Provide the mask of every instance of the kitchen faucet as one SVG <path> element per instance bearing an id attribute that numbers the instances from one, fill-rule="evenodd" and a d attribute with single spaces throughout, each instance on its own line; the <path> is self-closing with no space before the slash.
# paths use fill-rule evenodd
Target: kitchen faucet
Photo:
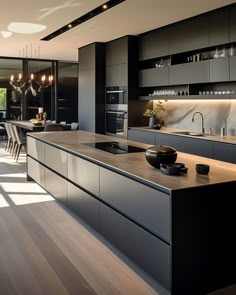
<path id="1" fill-rule="evenodd" d="M 194 117 L 197 113 L 198 114 L 201 116 L 202 124 L 201 132 L 204 133 L 205 133 L 204 124 L 204 119 L 202 113 L 197 111 L 196 113 L 195 111 L 192 117 L 192 122 L 194 122 Z"/>

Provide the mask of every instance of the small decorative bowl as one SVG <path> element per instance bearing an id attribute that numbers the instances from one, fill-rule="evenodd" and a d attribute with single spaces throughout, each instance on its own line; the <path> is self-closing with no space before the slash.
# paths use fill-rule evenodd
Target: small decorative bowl
<path id="1" fill-rule="evenodd" d="M 196 171 L 198 174 L 202 174 L 206 175 L 208 174 L 210 170 L 210 166 L 206 164 L 196 164 Z"/>

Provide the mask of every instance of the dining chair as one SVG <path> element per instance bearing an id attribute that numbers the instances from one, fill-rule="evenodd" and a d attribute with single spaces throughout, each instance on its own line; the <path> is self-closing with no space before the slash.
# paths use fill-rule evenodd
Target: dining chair
<path id="1" fill-rule="evenodd" d="M 14 154 L 16 150 L 17 140 L 13 127 L 14 125 L 10 123 L 8 123 L 9 131 L 12 139 L 12 143 L 10 147 L 9 151 L 12 157 L 13 156 L 14 158 Z"/>
<path id="2" fill-rule="evenodd" d="M 18 161 L 18 160 L 22 147 L 24 147 L 26 153 L 26 139 L 21 137 L 20 137 L 18 129 L 16 125 L 12 125 L 13 129 L 14 135 L 17 141 L 15 147 L 14 153 L 16 161 Z"/>
<path id="3" fill-rule="evenodd" d="M 44 128 L 44 131 L 63 131 L 64 129 L 63 125 L 55 123 L 54 124 L 50 123 L 51 124 L 47 124 Z"/>
<path id="4" fill-rule="evenodd" d="M 72 122 L 71 125 L 71 130 L 78 130 L 79 123 L 77 122 Z"/>
<path id="5" fill-rule="evenodd" d="M 5 148 L 6 151 L 9 151 L 12 144 L 12 138 L 9 128 L 9 123 L 5 122 L 4 121 L 5 130 L 6 128 L 7 138 L 7 142 Z"/>

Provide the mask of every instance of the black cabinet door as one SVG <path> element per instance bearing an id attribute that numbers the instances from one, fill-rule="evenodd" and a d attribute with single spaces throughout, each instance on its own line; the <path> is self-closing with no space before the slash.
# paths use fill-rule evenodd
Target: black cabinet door
<path id="1" fill-rule="evenodd" d="M 209 142 L 210 141 L 195 139 L 193 138 L 176 135 L 158 134 L 157 137 L 156 142 L 160 145 L 168 145 L 175 148 L 178 151 L 197 155 L 210 158 L 213 158 L 213 143 Z"/>
<path id="2" fill-rule="evenodd" d="M 193 50 L 203 48 L 209 46 L 209 30 L 208 15 L 204 14 L 172 25 L 170 26 L 169 45 L 169 54 L 173 54 Z"/>
<path id="3" fill-rule="evenodd" d="M 229 24 L 230 32 L 230 42 L 236 42 L 236 16 L 235 18 L 236 12 L 236 4 L 235 4 L 231 7 L 230 8 L 230 13 L 229 11 L 230 17 L 229 15 L 230 21 L 230 26 Z"/>
<path id="4" fill-rule="evenodd" d="M 131 140 L 140 142 L 154 145 L 155 143 L 155 133 L 153 132 L 139 130 L 129 129 L 128 132 L 128 139 Z"/>
<path id="5" fill-rule="evenodd" d="M 159 69 L 157 68 L 156 68 L 141 70 L 139 73 L 139 85 L 140 87 L 144 87 L 161 86 L 168 85 L 168 67 L 164 67 Z"/>
<path id="6" fill-rule="evenodd" d="M 67 190 L 67 182 L 66 180 L 50 170 L 45 168 L 45 180 L 44 185 L 45 183 L 45 189 L 57 199 L 62 202 L 66 207 L 67 205 L 67 195 L 68 197 Z"/>
<path id="7" fill-rule="evenodd" d="M 119 64 L 128 63 L 128 36 L 127 36 L 112 41 L 107 43 L 106 44 L 106 66 L 116 65 Z"/>
<path id="8" fill-rule="evenodd" d="M 100 208 L 100 232 L 105 238 L 123 252 L 137 264 L 143 268 L 145 272 L 146 272 L 152 276 L 162 285 L 170 291 L 171 285 L 170 280 L 171 272 L 170 268 L 171 266 L 170 258 L 170 246 L 166 244 L 129 220 L 112 209 L 101 203 Z"/>
<path id="9" fill-rule="evenodd" d="M 216 46 L 214 45 L 224 44 L 229 42 L 229 11 L 228 7 L 226 7 L 209 12 L 209 25 L 210 35 L 209 33 L 210 39 L 210 46 Z"/>
<path id="10" fill-rule="evenodd" d="M 169 28 L 162 28 L 139 37 L 139 60 L 144 60 L 159 57 L 168 55 L 169 50 L 169 46 L 168 42 L 169 38 Z"/>
<path id="11" fill-rule="evenodd" d="M 230 81 L 236 81 L 236 56 L 232 56 L 231 58 L 230 56 Z"/>
<path id="12" fill-rule="evenodd" d="M 121 64 L 108 66 L 106 68 L 106 87 L 117 86 L 127 86 L 128 84 L 128 66 L 129 65 L 126 63 Z"/>
<path id="13" fill-rule="evenodd" d="M 87 223 L 94 228 L 97 232 L 99 229 L 99 201 L 95 198 L 71 183 L 68 183 L 68 208 L 74 212 Z"/>
<path id="14" fill-rule="evenodd" d="M 236 145 L 231 144 L 219 143 L 214 143 L 214 159 L 218 160 L 232 163 L 236 163 Z"/>
<path id="15" fill-rule="evenodd" d="M 222 58 L 214 59 L 210 60 L 210 82 L 214 82 L 229 81 L 230 70 L 229 67 L 229 58 L 225 57 L 226 58 Z"/>
<path id="16" fill-rule="evenodd" d="M 196 62 L 180 64 L 169 67 L 169 84 L 172 85 L 182 84 L 195 83 L 202 83 L 209 82 L 209 62 L 208 60 L 206 61 Z"/>

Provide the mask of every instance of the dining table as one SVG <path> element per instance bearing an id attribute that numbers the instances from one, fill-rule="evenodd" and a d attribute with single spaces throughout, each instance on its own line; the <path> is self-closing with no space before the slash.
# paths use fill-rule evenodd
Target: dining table
<path id="1" fill-rule="evenodd" d="M 43 123 L 39 125 L 35 125 L 35 124 L 29 121 L 25 120 L 26 121 L 22 120 L 10 120 L 8 121 L 7 122 L 15 125 L 20 128 L 22 128 L 26 130 L 35 132 L 39 131 L 43 131 L 45 126 L 47 125 Z"/>
<path id="2" fill-rule="evenodd" d="M 7 122 L 11 123 L 22 129 L 25 129 L 25 131 L 29 131 L 36 132 L 44 131 L 45 126 L 50 123 L 46 122 L 48 123 L 42 123 L 39 125 L 33 123 L 33 122 L 25 120 L 8 120 Z M 65 130 L 71 130 L 71 124 L 67 124 L 63 125 L 64 129 Z"/>

